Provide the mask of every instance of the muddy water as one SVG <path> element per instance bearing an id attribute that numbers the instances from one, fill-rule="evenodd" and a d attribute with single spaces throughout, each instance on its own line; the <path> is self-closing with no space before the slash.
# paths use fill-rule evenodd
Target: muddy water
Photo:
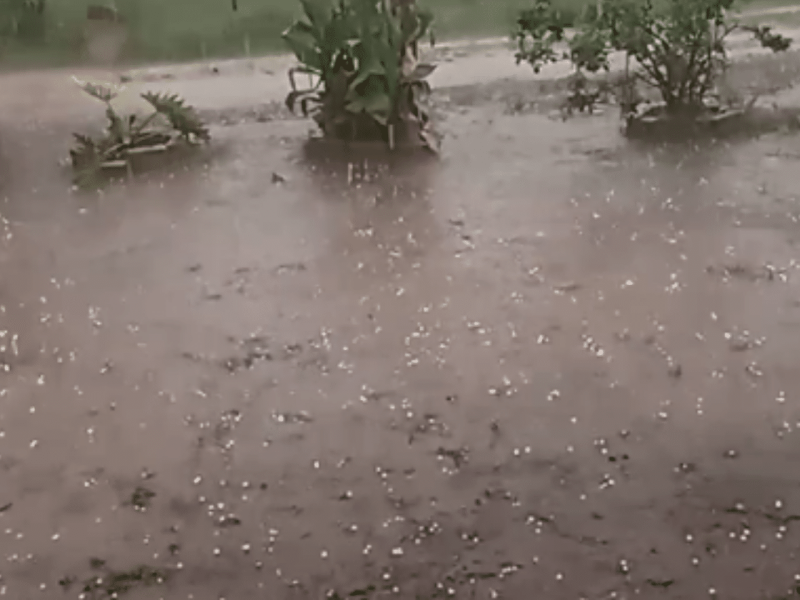
<path id="1" fill-rule="evenodd" d="M 74 193 L 54 166 L 64 133 L 4 130 L 3 239 L 0 261 L 4 372 L 0 376 L 0 595 L 10 598 L 291 598 L 356 597 L 437 598 L 783 598 L 799 583 L 798 536 L 800 489 L 797 484 L 800 296 L 796 281 L 798 196 L 793 186 L 798 140 L 778 137 L 733 147 L 641 149 L 621 143 L 609 118 L 554 123 L 540 116 L 502 116 L 496 108 L 477 108 L 449 117 L 446 151 L 441 160 L 392 160 L 343 154 L 309 162 L 301 144 L 305 123 L 252 124 L 216 130 L 216 152 L 188 170 L 173 169 L 92 195 Z"/>

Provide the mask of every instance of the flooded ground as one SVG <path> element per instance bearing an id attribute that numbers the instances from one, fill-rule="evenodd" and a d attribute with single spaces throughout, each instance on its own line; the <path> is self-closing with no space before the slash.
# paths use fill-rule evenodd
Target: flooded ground
<path id="1" fill-rule="evenodd" d="M 7 598 L 167 599 L 484 598 L 567 600 L 613 598 L 777 600 L 800 592 L 798 461 L 800 296 L 797 280 L 800 204 L 796 183 L 800 137 L 780 134 L 737 145 L 638 147 L 619 139 L 614 115 L 555 122 L 537 114 L 509 114 L 501 101 L 448 110 L 442 159 L 363 160 L 355 155 L 309 161 L 303 146 L 307 121 L 275 121 L 214 128 L 215 145 L 199 163 L 86 195 L 75 192 L 55 165 L 68 141 L 68 124 L 3 122 L 0 293 L 4 373 L 0 374 L 0 593 Z"/>

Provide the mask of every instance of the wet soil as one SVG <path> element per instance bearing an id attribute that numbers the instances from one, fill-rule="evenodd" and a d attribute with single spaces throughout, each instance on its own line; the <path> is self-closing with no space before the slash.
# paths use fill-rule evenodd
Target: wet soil
<path id="1" fill-rule="evenodd" d="M 797 280 L 800 204 L 795 177 L 800 146 L 797 136 L 773 135 L 745 143 L 652 147 L 623 141 L 613 114 L 555 122 L 540 114 L 509 114 L 503 101 L 446 106 L 444 155 L 438 159 L 304 149 L 308 122 L 275 120 L 216 127 L 208 154 L 97 193 L 77 193 L 57 166 L 71 125 L 54 118 L 33 128 L 8 118 L 2 122 L 0 286 L 0 596 L 11 598 L 319 599 L 324 598 L 714 598 L 744 600 L 789 598 L 798 592 L 800 371 L 800 290 Z"/>
<path id="2" fill-rule="evenodd" d="M 11 121 L 49 121 L 53 117 L 78 123 L 84 122 L 92 114 L 102 114 L 102 107 L 74 84 L 73 75 L 84 81 L 119 83 L 124 90 L 115 103 L 123 111 L 149 108 L 138 96 L 143 92 L 177 94 L 206 114 L 218 117 L 220 122 L 236 122 L 243 118 L 264 121 L 280 111 L 290 87 L 286 72 L 296 62 L 288 54 L 271 56 L 191 63 L 151 65 L 138 68 L 120 65 L 104 68 L 80 65 L 64 69 L 3 73 L 3 86 L 0 96 L 4 118 Z M 506 38 L 457 41 L 422 49 L 424 60 L 436 63 L 437 67 L 428 80 L 435 89 L 471 94 L 476 84 L 487 84 L 492 88 L 488 95 L 495 98 L 505 88 L 515 89 L 523 104 L 537 102 L 536 98 L 564 92 L 564 79 L 573 74 L 570 65 L 564 61 L 548 65 L 535 75 L 527 64 L 517 65 L 513 57 L 513 47 Z M 753 41 L 748 34 L 733 33 L 729 39 L 730 56 L 736 63 L 730 74 L 731 83 L 774 92 L 789 80 L 797 80 L 800 69 L 796 52 L 782 53 L 776 57 Z M 621 71 L 625 64 L 624 56 L 615 52 L 610 58 L 612 71 Z M 800 39 L 800 28 L 775 30 L 791 38 Z"/>

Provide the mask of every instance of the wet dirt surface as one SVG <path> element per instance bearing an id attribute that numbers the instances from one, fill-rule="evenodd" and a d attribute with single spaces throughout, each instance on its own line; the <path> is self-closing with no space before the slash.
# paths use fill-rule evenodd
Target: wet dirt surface
<path id="1" fill-rule="evenodd" d="M 68 130 L 52 125 L 32 132 L 3 122 L 0 289 L 3 370 L 0 379 L 0 596 L 22 600 L 33 598 L 437 598 L 787 598 L 800 586 L 798 461 L 800 301 L 796 269 L 800 199 L 796 193 L 797 136 L 771 136 L 735 146 L 649 148 L 620 140 L 613 115 L 555 123 L 538 114 L 506 115 L 500 105 L 480 105 L 448 114 L 443 158 L 382 161 L 345 155 L 311 165 L 304 157 L 305 121 L 281 121 L 216 128 L 213 153 L 187 170 L 173 169 L 95 194 L 74 193 L 56 166 Z"/>
<path id="2" fill-rule="evenodd" d="M 98 112 L 96 100 L 88 96 L 75 84 L 73 77 L 86 81 L 119 84 L 122 93 L 114 103 L 124 111 L 150 108 L 139 96 L 142 92 L 178 94 L 204 113 L 229 115 L 222 121 L 230 121 L 239 114 L 264 120 L 281 107 L 290 88 L 286 71 L 295 64 L 294 57 L 285 54 L 258 57 L 188 63 L 101 66 L 75 65 L 71 68 L 2 72 L 3 84 L 0 97 L 4 118 L 13 121 L 50 121 L 53 117 L 81 124 L 90 114 Z M 526 64 L 517 64 L 513 57 L 514 47 L 506 37 L 452 41 L 421 49 L 423 59 L 437 65 L 429 80 L 435 90 L 472 87 L 479 83 L 524 88 L 537 88 L 537 95 L 548 94 L 553 82 L 571 76 L 571 66 L 563 62 L 547 65 L 537 74 Z M 750 35 L 734 32 L 729 39 L 730 56 L 737 63 L 732 70 L 743 76 L 743 84 L 757 88 L 770 87 L 775 78 L 782 82 L 797 76 L 799 62 L 795 50 L 774 56 L 752 40 Z M 621 71 L 626 63 L 623 55 L 615 52 L 610 58 L 612 72 Z M 779 27 L 774 31 L 795 39 L 800 38 L 800 29 Z M 297 84 L 306 84 L 301 77 Z M 741 79 L 734 72 L 733 79 Z"/>

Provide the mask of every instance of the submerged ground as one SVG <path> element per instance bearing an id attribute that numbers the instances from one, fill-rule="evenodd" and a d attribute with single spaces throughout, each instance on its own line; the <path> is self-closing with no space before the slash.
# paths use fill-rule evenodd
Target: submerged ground
<path id="1" fill-rule="evenodd" d="M 32 120 L 4 117 L 1 130 L 3 240 L 0 249 L 0 357 L 0 596 L 12 598 L 314 599 L 340 597 L 562 599 L 635 598 L 777 600 L 800 592 L 798 459 L 800 291 L 797 280 L 800 204 L 796 183 L 800 137 L 782 132 L 753 141 L 657 147 L 627 143 L 617 134 L 615 113 L 557 123 L 540 114 L 509 110 L 508 99 L 454 91 L 440 109 L 446 140 L 442 159 L 343 155 L 304 147 L 307 121 L 254 119 L 213 129 L 215 143 L 201 159 L 92 194 L 77 193 L 58 167 L 72 125 L 54 102 L 31 96 Z"/>

